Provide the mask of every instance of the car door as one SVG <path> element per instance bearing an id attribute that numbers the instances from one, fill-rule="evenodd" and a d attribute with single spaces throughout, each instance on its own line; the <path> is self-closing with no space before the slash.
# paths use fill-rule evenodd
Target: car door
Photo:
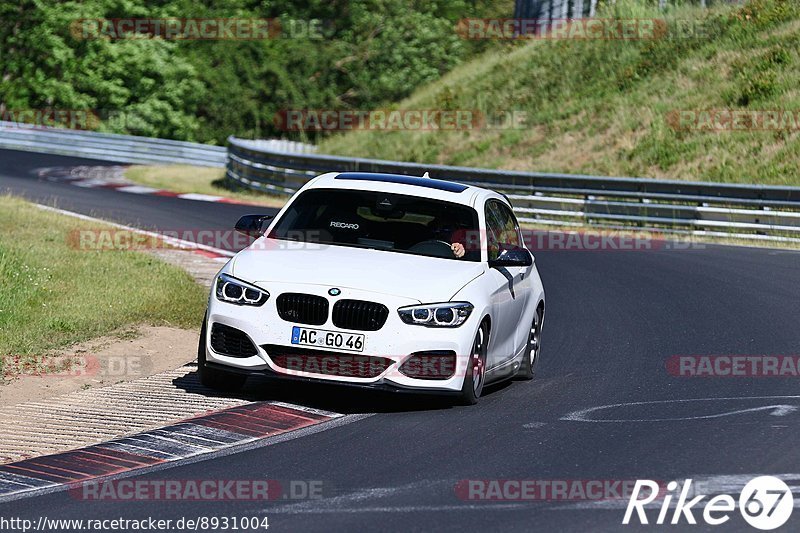
<path id="1" fill-rule="evenodd" d="M 492 336 L 489 357 L 489 368 L 495 368 L 510 362 L 516 354 L 520 346 L 519 323 L 526 304 L 530 286 L 529 276 L 531 267 L 505 267 L 501 268 L 491 268 L 489 273 L 492 288 L 491 303 L 493 310 Z M 501 250 L 522 245 L 519 229 L 512 211 L 499 200 L 491 199 L 485 205 L 487 256 L 490 261 L 498 256 Z"/>
<path id="2" fill-rule="evenodd" d="M 523 349 L 529 340 L 530 330 L 530 323 L 534 316 L 526 317 L 526 311 L 529 307 L 533 285 L 531 276 L 535 266 L 531 265 L 527 267 L 517 267 L 514 283 L 516 302 L 518 309 L 515 315 L 516 322 L 515 333 L 515 348 L 517 352 Z M 515 246 L 524 247 L 524 241 L 522 237 L 518 222 L 512 210 L 505 204 L 498 202 L 498 208 L 503 216 L 504 232 L 507 236 L 505 246 Z"/>

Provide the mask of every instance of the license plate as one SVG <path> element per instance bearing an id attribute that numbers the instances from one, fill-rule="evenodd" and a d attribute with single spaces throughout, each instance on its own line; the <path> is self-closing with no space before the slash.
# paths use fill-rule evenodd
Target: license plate
<path id="1" fill-rule="evenodd" d="M 326 348 L 332 348 L 355 352 L 362 352 L 364 347 L 365 340 L 365 336 L 361 334 L 343 333 L 339 332 L 294 326 L 292 329 L 291 344 L 303 346 L 310 346 Z"/>

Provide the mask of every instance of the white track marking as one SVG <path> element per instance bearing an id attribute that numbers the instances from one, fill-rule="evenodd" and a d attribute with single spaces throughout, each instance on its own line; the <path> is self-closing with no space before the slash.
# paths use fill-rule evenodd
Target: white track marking
<path id="1" fill-rule="evenodd" d="M 160 189 L 150 187 L 135 185 L 125 186 L 116 188 L 117 191 L 129 193 L 140 194 L 151 194 L 160 191 Z"/>
<path id="2" fill-rule="evenodd" d="M 547 423 L 543 422 L 531 422 L 523 425 L 523 428 L 528 429 L 537 429 L 543 427 L 547 425 Z"/>
<path id="3" fill-rule="evenodd" d="M 324 410 L 303 406 L 277 401 L 271 401 L 267 402 L 273 405 L 290 408 L 296 410 L 298 410 L 314 414 L 326 416 L 333 418 L 343 416 L 342 414 Z"/>
<path id="4" fill-rule="evenodd" d="M 225 250 L 198 243 L 172 237 L 166 236 L 162 234 L 108 221 L 101 219 L 48 206 L 40 204 L 34 204 L 37 208 L 88 221 L 103 224 L 159 239 L 166 243 L 182 249 L 196 250 L 194 249 L 202 250 L 228 257 L 234 256 L 235 252 Z"/>
<path id="5" fill-rule="evenodd" d="M 223 197 L 219 196 L 211 195 L 196 193 L 183 193 L 176 196 L 182 199 L 202 201 L 213 202 L 218 202 L 224 199 Z"/>
<path id="6" fill-rule="evenodd" d="M 46 167 L 35 169 L 39 177 L 51 181 L 68 183 L 75 186 L 86 188 L 111 187 L 120 192 L 139 194 L 164 194 L 182 199 L 209 202 L 223 202 L 241 204 L 247 204 L 223 196 L 198 193 L 181 193 L 173 191 L 139 185 L 132 182 L 125 177 L 125 172 L 129 167 L 129 165 L 108 167 L 104 166 Z"/>
<path id="7" fill-rule="evenodd" d="M 780 399 L 800 399 L 798 395 L 788 396 L 764 396 L 680 399 L 652 401 L 628 402 L 599 406 L 571 412 L 560 419 L 564 421 L 603 423 L 648 422 L 683 421 L 711 419 L 758 411 L 771 411 L 770 416 L 785 416 L 798 410 L 798 406 L 782 404 L 763 406 L 754 408 L 735 410 L 716 414 L 666 418 L 628 419 L 594 419 L 589 416 L 596 412 L 614 408 L 636 406 L 697 402 L 732 401 L 773 400 Z"/>

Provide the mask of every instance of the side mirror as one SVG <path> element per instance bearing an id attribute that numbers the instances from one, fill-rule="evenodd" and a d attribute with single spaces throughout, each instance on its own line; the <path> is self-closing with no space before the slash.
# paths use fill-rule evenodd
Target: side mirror
<path id="1" fill-rule="evenodd" d="M 264 222 L 268 221 L 274 218 L 274 215 L 244 215 L 239 219 L 235 225 L 235 230 L 246 235 L 256 238 L 260 237 L 262 235 L 264 228 Z"/>
<path id="2" fill-rule="evenodd" d="M 514 246 L 510 248 L 502 249 L 501 250 L 497 258 L 489 261 L 489 266 L 492 268 L 515 267 L 527 267 L 533 265 L 533 256 L 527 249 L 520 247 Z"/>

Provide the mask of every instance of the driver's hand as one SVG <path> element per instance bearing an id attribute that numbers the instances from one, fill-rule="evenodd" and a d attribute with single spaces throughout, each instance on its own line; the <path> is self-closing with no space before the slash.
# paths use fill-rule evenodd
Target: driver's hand
<path id="1" fill-rule="evenodd" d="M 451 245 L 451 249 L 456 258 L 460 258 L 464 257 L 465 253 L 465 248 L 463 244 L 459 243 L 454 243 Z"/>

